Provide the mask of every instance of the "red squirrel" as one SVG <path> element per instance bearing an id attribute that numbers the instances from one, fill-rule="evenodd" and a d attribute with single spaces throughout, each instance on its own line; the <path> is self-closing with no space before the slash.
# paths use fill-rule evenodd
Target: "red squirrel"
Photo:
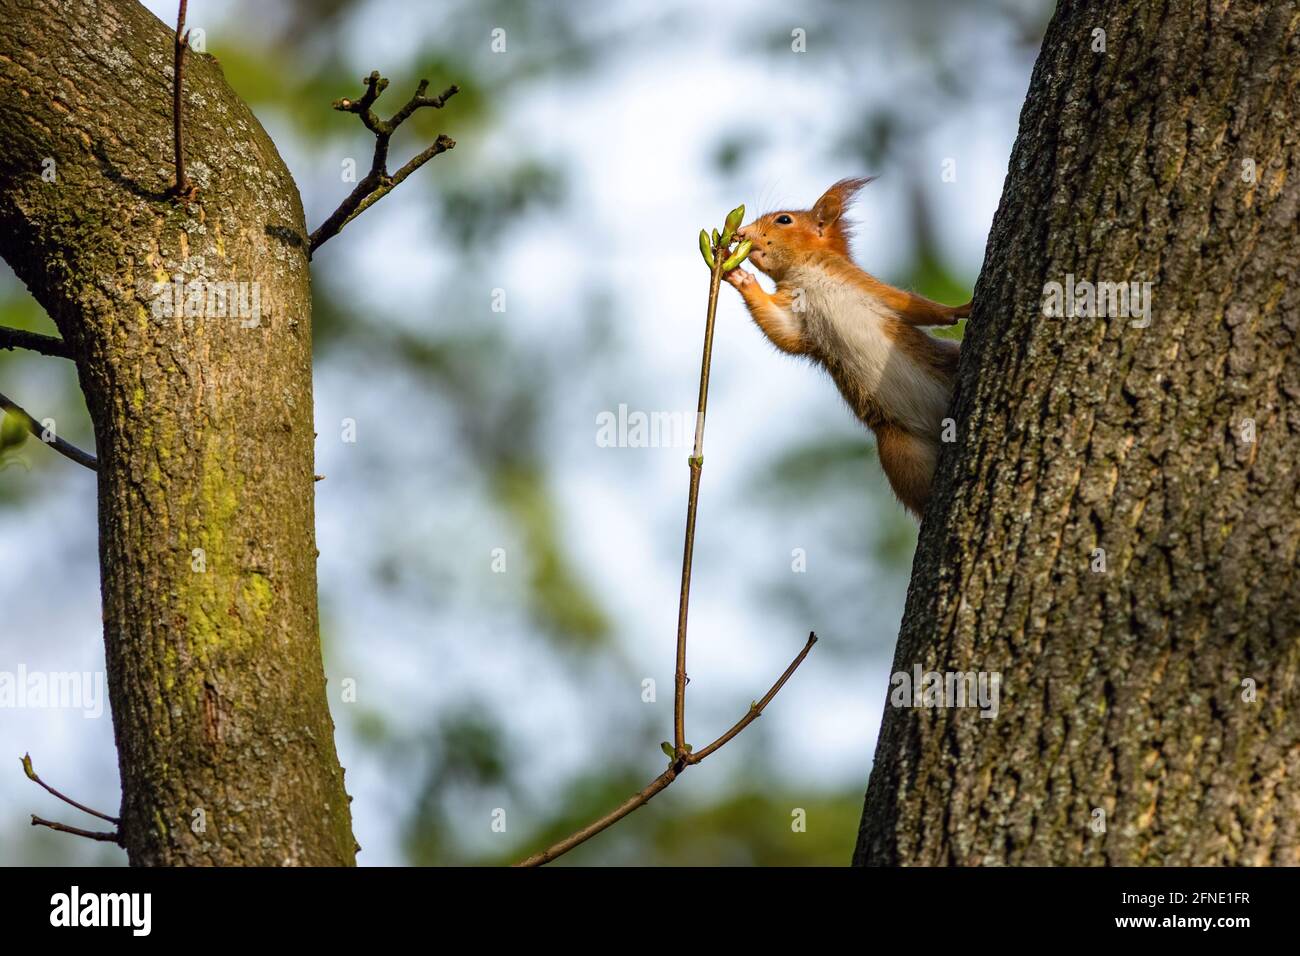
<path id="1" fill-rule="evenodd" d="M 755 323 L 780 351 L 808 357 L 826 368 L 855 415 L 876 435 L 879 460 L 894 492 L 908 509 L 920 518 L 927 502 L 938 457 L 942 425 L 955 383 L 959 346 L 955 341 L 933 338 L 918 327 L 951 325 L 970 314 L 971 304 L 949 307 L 883 283 L 856 266 L 849 252 L 850 230 L 843 216 L 848 205 L 870 177 L 838 181 L 807 211 L 778 211 L 764 215 L 737 230 L 737 239 L 753 243 L 748 260 L 777 283 L 775 294 L 766 293 L 753 274 L 735 267 L 724 278 L 740 292 Z"/>

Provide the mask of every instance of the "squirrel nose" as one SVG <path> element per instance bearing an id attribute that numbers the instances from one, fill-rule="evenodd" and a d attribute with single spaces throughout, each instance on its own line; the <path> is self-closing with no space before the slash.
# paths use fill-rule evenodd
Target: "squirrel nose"
<path id="1" fill-rule="evenodd" d="M 737 238 L 743 241 L 748 238 L 748 234 L 749 226 L 743 226 L 737 230 L 736 234 Z"/>

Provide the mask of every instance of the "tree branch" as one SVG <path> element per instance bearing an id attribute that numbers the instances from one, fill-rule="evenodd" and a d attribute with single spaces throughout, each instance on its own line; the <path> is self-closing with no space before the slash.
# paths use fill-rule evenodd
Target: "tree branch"
<path id="1" fill-rule="evenodd" d="M 440 134 L 435 142 L 400 168 L 396 174 L 390 176 L 387 169 L 389 142 L 395 130 L 419 108 L 440 109 L 460 88 L 456 85 L 449 86 L 442 94 L 432 97 L 427 96 L 428 80 L 421 80 L 414 95 L 387 121 L 382 120 L 372 109 L 373 104 L 387 87 L 389 81 L 375 70 L 363 80 L 367 87 L 359 100 L 341 99 L 334 102 L 333 108 L 338 111 L 355 113 L 376 137 L 371 169 L 339 206 L 309 237 L 309 257 L 322 244 L 337 233 L 349 222 L 376 202 L 432 158 L 453 148 L 456 144 L 450 137 Z"/>
<path id="2" fill-rule="evenodd" d="M 35 772 L 29 754 L 24 754 L 21 761 L 26 776 L 57 798 L 77 809 L 116 825 L 120 824 L 119 818 L 102 813 L 86 806 L 66 796 L 43 781 Z"/>
<path id="3" fill-rule="evenodd" d="M 687 513 L 680 588 L 676 656 L 674 707 L 674 750 L 679 759 L 685 752 L 685 715 L 687 622 L 699 488 L 702 472 L 704 431 L 717 300 L 723 270 L 724 250 L 716 249 L 711 271 L 698 396 L 696 427 L 693 452 L 688 461 L 690 472 Z"/>
<path id="4" fill-rule="evenodd" d="M 614 810 L 554 845 L 518 863 L 517 867 L 536 867 L 550 862 L 594 836 L 645 804 L 657 794 L 668 787 L 687 767 L 697 764 L 729 742 L 757 718 L 804 660 L 817 640 L 815 633 L 811 633 L 804 647 L 764 697 L 752 705 L 744 717 L 716 740 L 698 752 L 680 754 L 665 772 Z"/>
<path id="5" fill-rule="evenodd" d="M 671 784 L 678 774 L 674 764 L 645 788 L 630 798 L 610 813 L 548 848 L 516 864 L 520 868 L 530 868 L 543 865 L 566 853 L 604 830 L 646 803 L 654 796 Z"/>
<path id="6" fill-rule="evenodd" d="M 804 647 L 763 698 L 752 704 L 746 715 L 716 740 L 699 751 L 686 754 L 683 759 L 686 765 L 692 765 L 700 762 L 730 741 L 761 715 L 763 711 L 804 660 L 817 640 L 815 632 L 811 632 Z"/>
<path id="7" fill-rule="evenodd" d="M 104 820 L 119 828 L 111 832 L 92 831 L 44 819 L 34 814 L 31 815 L 31 826 L 44 826 L 53 830 L 79 836 L 93 840 L 114 843 L 120 846 L 125 846 L 120 831 L 120 820 L 86 806 L 68 797 L 47 784 L 35 773 L 29 754 L 24 754 L 21 761 L 26 776 L 58 799 L 81 811 Z"/>
<path id="8" fill-rule="evenodd" d="M 0 327 L 0 349 L 25 349 L 49 356 L 72 359 L 73 355 L 69 344 L 63 338 L 7 327 Z"/>
<path id="9" fill-rule="evenodd" d="M 183 74 L 184 56 L 189 44 L 189 32 L 184 30 L 187 8 L 187 0 L 180 0 L 174 47 L 173 122 L 175 178 L 173 194 L 184 203 L 192 202 L 198 193 L 197 187 L 188 182 L 185 175 L 183 152 Z"/>
<path id="10" fill-rule="evenodd" d="M 0 409 L 18 417 L 32 434 L 61 454 L 73 461 L 93 471 L 97 471 L 98 467 L 97 459 L 94 455 L 84 451 L 56 435 L 51 441 L 44 440 L 44 427 L 28 413 L 2 393 L 0 393 Z"/>
<path id="11" fill-rule="evenodd" d="M 711 246 L 707 232 L 701 231 L 700 246 L 711 272 L 698 397 L 696 428 L 693 452 L 689 459 L 690 474 L 677 633 L 674 705 L 674 744 L 663 743 L 664 750 L 672 750 L 669 769 L 608 814 L 549 848 L 519 863 L 523 868 L 546 864 L 584 842 L 640 807 L 672 783 L 681 772 L 718 750 L 754 721 L 803 661 L 818 638 L 812 631 L 805 646 L 762 699 L 752 704 L 750 710 L 718 739 L 694 754 L 685 738 L 685 712 L 687 621 L 698 498 L 703 461 L 703 442 L 717 301 L 722 275 L 739 264 L 749 254 L 749 242 L 743 243 L 733 255 L 729 254 L 735 230 L 743 217 L 743 204 L 728 215 L 724 232 L 720 235 L 715 231 Z"/>
<path id="12" fill-rule="evenodd" d="M 44 826 L 56 831 L 79 836 L 93 840 L 113 843 L 124 848 L 124 842 L 119 831 L 108 832 L 87 830 L 44 819 L 33 814 L 31 820 L 31 826 Z"/>

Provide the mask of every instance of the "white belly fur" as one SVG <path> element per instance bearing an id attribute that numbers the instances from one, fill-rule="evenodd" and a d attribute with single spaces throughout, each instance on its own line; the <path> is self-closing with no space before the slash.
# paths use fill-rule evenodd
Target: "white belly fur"
<path id="1" fill-rule="evenodd" d="M 938 437 L 950 397 L 948 387 L 909 356 L 885 333 L 885 322 L 895 315 L 866 291 L 813 268 L 788 277 L 785 284 L 796 292 L 802 288 L 806 307 L 803 317 L 809 337 L 826 353 L 838 356 L 842 368 L 870 394 L 887 417 L 916 434 Z"/>

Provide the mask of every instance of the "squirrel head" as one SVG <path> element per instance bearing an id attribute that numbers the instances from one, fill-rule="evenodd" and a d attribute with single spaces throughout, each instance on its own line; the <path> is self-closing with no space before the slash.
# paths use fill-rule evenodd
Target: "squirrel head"
<path id="1" fill-rule="evenodd" d="M 875 177 L 843 179 L 833 185 L 817 200 L 812 209 L 805 211 L 782 210 L 765 214 L 738 230 L 737 237 L 752 241 L 753 247 L 748 259 L 757 268 L 778 282 L 793 267 L 824 254 L 833 254 L 849 258 L 850 228 L 843 216 L 857 192 Z"/>

